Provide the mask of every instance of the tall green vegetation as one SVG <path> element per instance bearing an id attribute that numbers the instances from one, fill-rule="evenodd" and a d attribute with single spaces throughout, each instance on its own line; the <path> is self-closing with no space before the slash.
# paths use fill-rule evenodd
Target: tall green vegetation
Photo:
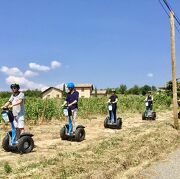
<path id="1" fill-rule="evenodd" d="M 25 104 L 26 116 L 26 120 L 29 120 L 36 121 L 40 119 L 45 120 L 58 119 L 62 119 L 63 117 L 63 111 L 61 107 L 62 103 L 63 103 L 63 99 L 51 99 L 43 100 L 40 98 L 30 97 L 26 97 Z M 102 97 L 104 98 L 96 97 L 91 97 L 93 98 L 83 99 L 83 98 L 79 100 L 79 116 L 83 118 L 86 118 L 91 115 L 103 115 L 107 114 L 108 110 L 107 109 L 107 103 L 108 97 Z M 140 112 L 144 111 L 145 106 L 144 105 L 145 96 L 133 95 L 118 95 L 119 99 L 118 104 L 118 113 L 129 112 Z M 154 109 L 157 110 L 162 110 L 167 109 L 170 107 L 171 103 L 171 96 L 169 96 L 165 93 L 161 93 L 159 94 L 155 94 L 154 97 Z M 8 99 L 9 98 L 0 98 L 0 106 L 2 106 Z"/>

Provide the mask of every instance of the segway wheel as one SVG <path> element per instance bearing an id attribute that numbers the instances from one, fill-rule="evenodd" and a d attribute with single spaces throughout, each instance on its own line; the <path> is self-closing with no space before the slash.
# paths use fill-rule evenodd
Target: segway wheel
<path id="1" fill-rule="evenodd" d="M 6 135 L 3 139 L 2 144 L 2 148 L 7 152 L 15 152 L 17 148 L 14 146 L 10 146 L 9 143 L 9 136 L 7 133 Z"/>
<path id="2" fill-rule="evenodd" d="M 60 138 L 63 140 L 68 140 L 68 136 L 66 134 L 66 129 L 65 125 L 62 129 L 61 127 L 60 134 Z"/>
<path id="3" fill-rule="evenodd" d="M 75 141 L 80 142 L 84 140 L 85 138 L 85 132 L 84 128 L 77 128 L 75 132 Z"/>
<path id="4" fill-rule="evenodd" d="M 145 112 L 143 113 L 142 114 L 142 120 L 146 120 Z"/>
<path id="5" fill-rule="evenodd" d="M 108 128 L 108 125 L 109 117 L 106 117 L 105 121 L 104 119 L 104 128 Z"/>
<path id="6" fill-rule="evenodd" d="M 34 146 L 34 139 L 33 141 L 32 137 L 28 136 L 22 136 L 18 141 L 17 147 L 19 152 L 22 153 L 29 153 L 33 150 Z"/>
<path id="7" fill-rule="evenodd" d="M 156 120 L 156 112 L 153 112 L 152 115 L 152 120 Z"/>
<path id="8" fill-rule="evenodd" d="M 122 127 L 122 118 L 118 118 L 117 121 L 116 129 L 121 129 Z"/>

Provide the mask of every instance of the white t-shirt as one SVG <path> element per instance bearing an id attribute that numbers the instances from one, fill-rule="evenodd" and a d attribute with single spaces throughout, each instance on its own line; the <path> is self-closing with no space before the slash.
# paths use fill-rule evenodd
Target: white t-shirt
<path id="1" fill-rule="evenodd" d="M 22 100 L 22 103 L 18 105 L 14 106 L 13 105 L 12 111 L 14 116 L 24 116 L 25 112 L 24 107 L 24 100 L 25 96 L 24 98 L 24 93 L 20 92 L 20 93 L 16 95 L 14 94 L 12 94 L 9 100 L 10 103 L 11 101 L 12 105 L 17 103 L 18 100 Z"/>

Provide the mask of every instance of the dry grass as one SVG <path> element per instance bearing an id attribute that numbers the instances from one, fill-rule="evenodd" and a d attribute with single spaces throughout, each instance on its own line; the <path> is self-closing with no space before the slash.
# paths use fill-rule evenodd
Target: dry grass
<path id="1" fill-rule="evenodd" d="M 174 130 L 170 122 L 170 113 L 168 119 L 162 120 L 163 116 L 157 121 L 152 121 L 150 122 L 146 121 L 142 123 L 140 117 L 135 119 L 131 118 L 124 122 L 124 128 L 120 131 L 114 131 L 101 128 L 102 120 L 97 120 L 95 125 L 95 121 L 90 121 L 88 125 L 91 126 L 86 130 L 92 134 L 96 133 L 96 136 L 88 140 L 88 135 L 87 140 L 81 143 L 68 142 L 60 141 L 60 139 L 55 137 L 56 129 L 58 130 L 59 126 L 56 126 L 54 131 L 50 131 L 47 135 L 48 142 L 54 139 L 54 141 L 50 143 L 49 147 L 42 148 L 39 142 L 35 153 L 21 156 L 13 154 L 13 159 L 9 155 L 0 163 L 0 178 L 4 178 L 8 176 L 10 178 L 49 178 L 47 179 L 55 178 L 82 179 L 86 178 L 91 179 L 131 178 L 137 174 L 141 169 L 149 165 L 153 161 L 159 159 L 179 145 L 180 141 L 179 132 Z M 3 169 L 4 165 L 7 160 L 13 171 L 8 174 Z M 136 125 L 129 127 L 129 120 Z M 41 132 L 45 127 L 47 131 L 48 126 L 42 126 Z M 17 157 L 16 161 L 12 160 Z"/>

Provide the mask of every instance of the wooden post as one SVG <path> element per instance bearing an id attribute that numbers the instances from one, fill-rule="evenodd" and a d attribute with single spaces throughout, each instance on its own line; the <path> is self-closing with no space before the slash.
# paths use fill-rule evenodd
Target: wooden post
<path id="1" fill-rule="evenodd" d="M 174 21 L 174 13 L 172 10 L 170 13 L 170 20 L 171 36 L 171 50 L 172 66 L 172 76 L 173 92 L 173 107 L 174 121 L 174 125 L 175 129 L 179 129 L 178 112 L 177 95 L 177 87 L 176 70 L 176 59 L 175 42 L 175 30 L 174 26 L 175 28 Z"/>

